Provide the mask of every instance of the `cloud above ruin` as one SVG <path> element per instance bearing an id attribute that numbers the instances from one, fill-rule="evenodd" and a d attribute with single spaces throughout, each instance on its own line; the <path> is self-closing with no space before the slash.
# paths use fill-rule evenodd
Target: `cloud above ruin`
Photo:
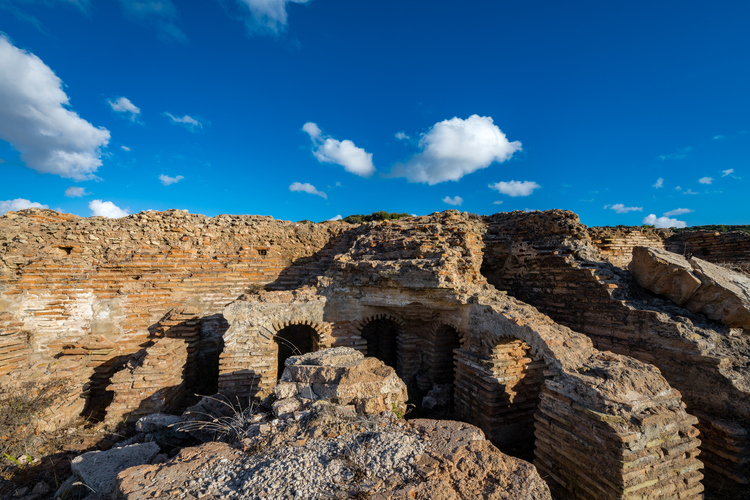
<path id="1" fill-rule="evenodd" d="M 338 140 L 324 135 L 318 125 L 312 122 L 308 122 L 303 125 L 302 130 L 308 134 L 313 144 L 313 154 L 320 163 L 331 163 L 343 166 L 346 171 L 362 177 L 370 177 L 376 170 L 372 160 L 373 155 L 358 147 L 351 140 Z"/>
<path id="2" fill-rule="evenodd" d="M 49 206 L 28 200 L 26 199 L 18 198 L 11 200 L 0 200 L 0 215 L 4 214 L 10 211 L 17 211 L 29 208 L 49 208 Z"/>
<path id="3" fill-rule="evenodd" d="M 325 199 L 327 199 L 326 193 L 318 190 L 310 183 L 306 183 L 294 182 L 289 186 L 289 190 L 293 192 L 302 192 L 319 196 Z"/>
<path id="4" fill-rule="evenodd" d="M 0 34 L 0 138 L 10 143 L 17 150 L 26 166 L 40 173 L 48 173 L 78 180 L 95 179 L 94 174 L 102 164 L 102 148 L 107 146 L 111 133 L 103 127 L 96 127 L 69 109 L 69 98 L 63 90 L 63 82 L 39 57 L 16 47 L 5 37 Z"/>
<path id="5" fill-rule="evenodd" d="M 409 182 L 425 183 L 432 185 L 448 181 L 457 181 L 466 175 L 488 167 L 495 162 L 503 162 L 509 160 L 514 153 L 521 150 L 523 145 L 518 141 L 510 142 L 502 131 L 494 123 L 492 118 L 487 116 L 479 116 L 475 114 L 466 119 L 456 117 L 436 123 L 421 137 L 418 144 L 421 150 L 404 163 L 395 166 L 391 175 L 397 177 L 406 177 Z"/>
<path id="6" fill-rule="evenodd" d="M 111 218 L 120 218 L 129 215 L 129 211 L 119 208 L 112 201 L 94 200 L 88 204 L 92 216 L 101 216 Z"/>
<path id="7" fill-rule="evenodd" d="M 655 214 L 651 214 L 643 218 L 642 224 L 653 225 L 657 228 L 684 228 L 688 226 L 686 222 L 664 216 L 662 217 L 657 217 Z"/>
<path id="8" fill-rule="evenodd" d="M 513 180 L 508 182 L 504 181 L 489 185 L 490 188 L 499 192 L 499 193 L 514 197 L 523 197 L 531 195 L 534 190 L 541 188 L 540 185 L 533 181 L 517 181 Z"/>

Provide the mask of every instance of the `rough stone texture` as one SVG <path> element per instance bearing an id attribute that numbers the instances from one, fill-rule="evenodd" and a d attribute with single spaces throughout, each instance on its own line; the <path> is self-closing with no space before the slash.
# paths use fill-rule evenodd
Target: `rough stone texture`
<path id="1" fill-rule="evenodd" d="M 681 256 L 661 249 L 642 247 L 634 247 L 633 252 L 633 257 L 629 265 L 628 269 L 640 286 L 650 290 L 657 294 L 665 296 L 680 306 L 685 304 L 701 286 L 701 280 L 694 275 L 689 261 Z"/>
<path id="2" fill-rule="evenodd" d="M 644 228 L 636 226 L 629 227 L 625 226 L 615 227 L 592 227 L 587 229 L 592 243 L 598 250 L 602 258 L 620 267 L 627 268 L 633 256 L 633 251 L 635 247 L 643 246 L 661 249 L 665 249 L 665 239 L 672 235 L 672 231 L 668 229 L 662 229 Z"/>
<path id="3" fill-rule="evenodd" d="M 740 484 L 748 484 L 746 473 L 750 440 L 737 434 L 732 443 L 715 433 L 708 432 L 714 421 L 747 422 L 750 418 L 750 339 L 740 331 L 717 324 L 665 300 L 645 294 L 626 271 L 607 262 L 592 242 L 585 227 L 572 212 L 555 210 L 550 212 L 497 214 L 486 218 L 485 248 L 482 272 L 494 286 L 538 308 L 556 321 L 590 337 L 597 348 L 635 357 L 657 366 L 673 387 L 679 389 L 691 413 L 701 412 L 699 428 L 702 432 L 701 458 L 710 474 L 710 484 L 718 486 L 741 479 Z"/>
<path id="4" fill-rule="evenodd" d="M 685 305 L 690 310 L 701 313 L 730 327 L 737 328 L 743 328 L 750 332 L 750 278 L 711 263 L 692 257 L 690 261 L 694 273 L 702 283 L 700 287 Z"/>
<path id="5" fill-rule="evenodd" d="M 406 385 L 396 374 L 395 370 L 376 358 L 366 358 L 357 350 L 346 347 L 337 347 L 303 355 L 290 357 L 286 361 L 286 367 L 278 385 L 273 389 L 278 400 L 274 404 L 274 412 L 279 416 L 292 413 L 300 409 L 305 405 L 321 399 L 341 405 L 352 405 L 358 414 L 376 414 L 386 411 L 406 412 L 406 402 L 408 398 Z"/>
<path id="6" fill-rule="evenodd" d="M 630 272 L 641 286 L 653 292 L 664 296 L 694 312 L 701 313 L 730 327 L 750 330 L 750 279 L 740 274 L 708 262 L 692 257 L 689 261 L 679 255 L 663 250 L 641 247 L 636 247 L 629 268 Z"/>
<path id="7" fill-rule="evenodd" d="M 639 354 L 630 337 L 642 335 L 661 348 L 638 347 L 682 367 L 681 378 L 707 374 L 706 380 L 684 385 L 694 401 L 726 399 L 727 407 L 744 411 L 747 401 L 739 356 L 724 363 L 716 352 L 732 351 L 730 336 L 683 326 L 684 321 L 663 311 L 665 304 L 643 313 L 612 296 L 620 277 L 603 278 L 612 265 L 584 259 L 601 258 L 585 227 L 569 212 L 515 213 L 483 218 L 455 211 L 354 227 L 343 224 L 291 224 L 258 217 L 201 217 L 177 212 L 141 214 L 114 221 L 76 218 L 35 210 L 0 218 L 0 227 L 10 239 L 0 254 L 4 263 L 0 295 L 3 300 L 1 369 L 15 376 L 34 363 L 38 373 L 68 376 L 84 385 L 101 369 L 105 379 L 118 383 L 114 397 L 130 413 L 136 401 L 151 401 L 153 385 L 136 394 L 138 379 L 147 382 L 160 371 L 146 360 L 166 361 L 170 378 L 183 360 L 187 367 L 192 347 L 155 335 L 160 320 L 174 307 L 196 307 L 200 325 L 199 350 L 216 340 L 215 353 L 221 352 L 218 386 L 227 396 L 266 396 L 273 390 L 291 342 L 305 352 L 333 346 L 351 347 L 378 358 L 409 383 L 418 379 L 425 388 L 451 383 L 455 415 L 484 429 L 488 438 L 502 446 L 535 447 L 535 464 L 553 488 L 575 493 L 580 498 L 698 498 L 702 490 L 696 419 L 686 412 L 680 396 L 654 366 L 617 354 L 598 351 L 586 335 L 571 330 L 502 291 L 550 310 L 597 321 L 595 332 L 624 336 L 626 348 Z M 133 354 L 146 349 L 141 366 Z M 65 245 L 68 233 L 81 246 Z M 580 261 L 570 264 L 575 251 Z"/>
<path id="8" fill-rule="evenodd" d="M 71 466 L 72 472 L 87 486 L 91 488 L 103 498 L 109 498 L 113 493 L 118 473 L 132 467 L 148 463 L 159 453 L 159 446 L 154 443 L 143 443 L 124 447 L 111 449 L 107 451 L 96 451 L 83 454 L 73 459 Z"/>
<path id="9" fill-rule="evenodd" d="M 482 262 L 481 237 L 485 227 L 481 219 L 451 211 L 432 217 L 421 217 L 403 223 L 375 224 L 356 238 L 350 250 L 335 258 L 328 273 L 318 280 L 318 287 L 289 292 L 263 292 L 242 297 L 225 310 L 233 338 L 252 339 L 243 348 L 255 353 L 270 342 L 253 335 L 253 329 L 281 311 L 284 317 L 329 326 L 333 345 L 348 345 L 390 361 L 407 383 L 419 374 L 437 374 L 433 366 L 446 366 L 434 344 L 438 331 L 455 335 L 458 347 L 446 352 L 454 365 L 455 413 L 484 430 L 492 441 L 507 445 L 510 437 L 535 443 L 536 466 L 554 488 L 575 492 L 581 498 L 681 497 L 698 498 L 702 494 L 700 463 L 697 459 L 697 419 L 686 413 L 678 392 L 671 388 L 654 367 L 629 358 L 595 350 L 589 338 L 556 324 L 542 313 L 489 287 L 480 273 Z M 368 328 L 375 323 L 380 330 L 368 338 Z M 372 354 L 370 341 L 380 344 Z M 586 230 L 579 230 L 580 238 L 587 238 Z M 559 227 L 561 234 L 572 228 Z"/>
<path id="10" fill-rule="evenodd" d="M 42 209 L 31 209 L 0 216 L 0 376 L 7 385 L 24 380 L 31 369 L 36 379 L 64 378 L 73 381 L 76 388 L 46 417 L 48 428 L 82 413 L 88 394 L 80 389 L 89 386 L 89 379 L 110 379 L 114 369 L 121 369 L 127 357 L 137 354 L 153 335 L 154 327 L 172 308 L 190 306 L 197 309 L 201 334 L 201 352 L 220 351 L 221 337 L 228 325 L 219 315 L 225 306 L 249 288 L 266 287 L 281 289 L 299 286 L 326 269 L 342 244 L 346 248 L 350 235 L 358 226 L 340 222 L 319 224 L 276 221 L 270 217 L 221 215 L 213 218 L 172 210 L 165 212 L 144 212 L 117 219 L 98 217 L 84 218 Z"/>
<path id="11" fill-rule="evenodd" d="M 666 249 L 681 255 L 690 255 L 714 263 L 734 263 L 739 264 L 750 263 L 750 234 L 745 232 L 737 231 L 723 233 L 711 231 L 691 231 L 678 233 L 668 237 L 664 243 Z M 645 246 L 653 246 L 649 244 Z"/>
<path id="12" fill-rule="evenodd" d="M 551 500 L 549 489 L 531 464 L 502 453 L 486 440 L 478 428 L 459 422 L 423 420 L 396 422 L 389 420 L 367 420 L 359 417 L 345 423 L 316 420 L 309 423 L 273 431 L 274 436 L 265 438 L 291 443 L 274 448 L 265 447 L 253 454 L 242 454 L 225 444 L 211 443 L 195 448 L 187 448 L 166 464 L 130 468 L 118 476 L 115 500 L 138 500 L 163 496 L 194 498 L 209 494 L 219 498 L 257 498 L 265 495 L 271 498 L 351 498 L 360 493 L 377 500 L 396 499 L 442 500 L 464 499 Z"/>

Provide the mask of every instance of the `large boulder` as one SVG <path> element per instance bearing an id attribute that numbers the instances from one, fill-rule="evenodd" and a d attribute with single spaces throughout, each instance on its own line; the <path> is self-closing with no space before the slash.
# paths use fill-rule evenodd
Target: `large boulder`
<path id="1" fill-rule="evenodd" d="M 664 296 L 694 312 L 703 314 L 732 328 L 742 328 L 750 331 L 750 279 L 741 274 L 694 257 L 688 260 L 681 256 L 661 249 L 642 247 L 635 247 L 633 253 L 633 258 L 629 266 L 630 273 L 641 286 L 657 294 Z"/>
<path id="2" fill-rule="evenodd" d="M 115 486 L 118 473 L 132 467 L 149 463 L 159 453 L 160 447 L 155 443 L 151 442 L 115 448 L 105 451 L 96 451 L 83 454 L 73 459 L 71 469 L 75 476 L 84 484 L 93 490 L 102 498 L 110 498 Z"/>
<path id="3" fill-rule="evenodd" d="M 385 411 L 392 411 L 403 414 L 406 410 L 407 390 L 405 383 L 397 376 L 394 369 L 375 358 L 366 358 L 357 350 L 347 347 L 337 347 L 288 358 L 285 363 L 285 369 L 279 383 L 274 391 L 277 400 L 274 404 L 274 411 L 279 416 L 290 414 L 307 406 L 315 401 L 322 400 L 341 405 L 352 405 L 358 414 L 375 414 Z"/>

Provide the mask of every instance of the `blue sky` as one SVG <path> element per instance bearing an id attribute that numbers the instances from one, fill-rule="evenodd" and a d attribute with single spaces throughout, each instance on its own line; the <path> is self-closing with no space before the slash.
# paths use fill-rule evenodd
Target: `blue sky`
<path id="1" fill-rule="evenodd" d="M 0 212 L 34 203 L 84 216 L 177 208 L 204 214 L 262 214 L 288 220 L 318 220 L 381 210 L 425 214 L 452 208 L 480 214 L 514 210 L 563 208 L 575 211 L 587 225 L 685 225 L 750 223 L 747 184 L 750 174 L 750 3 L 742 2 L 450 1 L 237 0 L 177 1 L 0 0 L 0 170 Z"/>

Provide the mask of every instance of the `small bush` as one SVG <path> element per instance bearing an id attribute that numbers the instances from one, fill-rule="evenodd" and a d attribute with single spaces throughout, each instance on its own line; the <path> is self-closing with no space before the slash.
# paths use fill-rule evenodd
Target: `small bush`
<path id="1" fill-rule="evenodd" d="M 359 224 L 368 222 L 390 220 L 395 220 L 407 217 L 411 217 L 411 214 L 405 213 L 391 213 L 384 211 L 380 211 L 367 215 L 350 215 L 342 219 L 344 222 L 353 223 L 359 223 Z"/>
<path id="2" fill-rule="evenodd" d="M 16 463 L 6 457 L 15 458 L 35 453 L 35 448 L 41 440 L 36 436 L 34 428 L 40 418 L 66 391 L 68 384 L 65 380 L 60 379 L 54 381 L 40 382 L 24 382 L 19 386 L 11 388 L 6 387 L 0 388 L 0 455 L 4 456 L 4 466 Z"/>

